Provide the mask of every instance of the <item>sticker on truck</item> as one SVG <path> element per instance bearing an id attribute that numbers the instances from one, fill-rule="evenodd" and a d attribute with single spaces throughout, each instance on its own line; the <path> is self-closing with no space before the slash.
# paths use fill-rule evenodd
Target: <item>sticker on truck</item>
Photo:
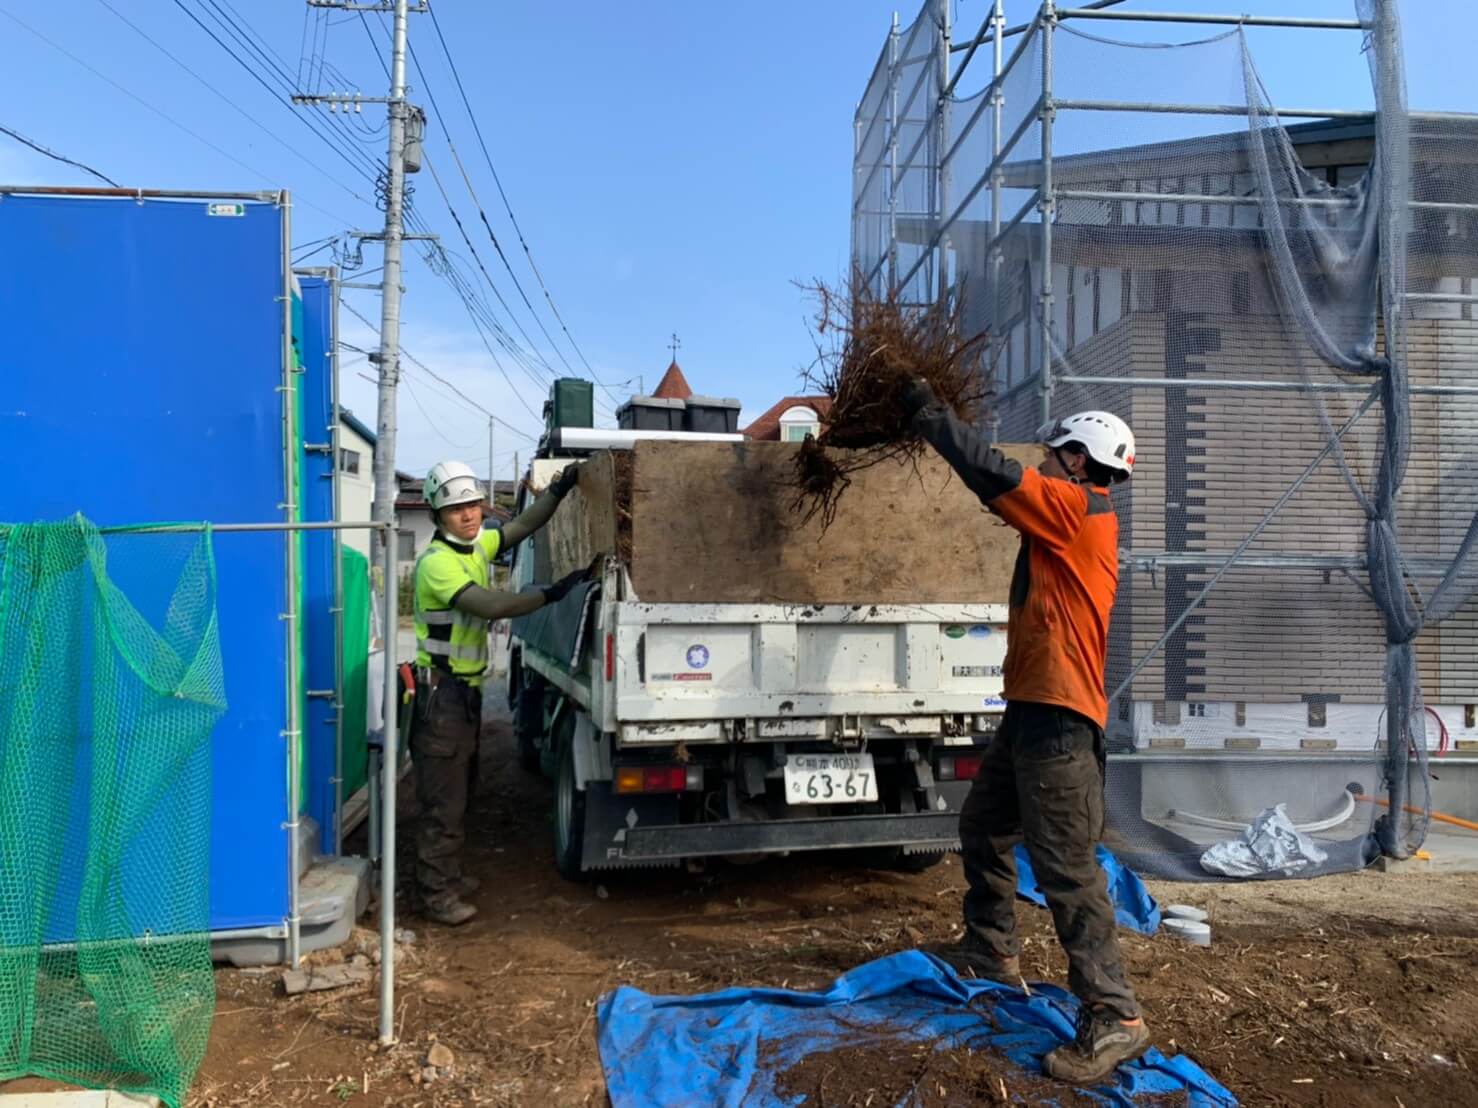
<path id="1" fill-rule="evenodd" d="M 998 677 L 1003 675 L 1003 668 L 998 665 L 954 665 L 951 673 L 955 677 Z"/>
<path id="2" fill-rule="evenodd" d="M 696 644 L 689 647 L 686 653 L 686 663 L 692 669 L 703 669 L 708 665 L 710 658 L 709 648 L 702 644 Z"/>
<path id="3" fill-rule="evenodd" d="M 711 681 L 714 676 L 710 673 L 686 672 L 684 673 L 659 673 L 653 674 L 651 679 L 655 682 L 670 681 L 682 682 L 701 681 Z"/>

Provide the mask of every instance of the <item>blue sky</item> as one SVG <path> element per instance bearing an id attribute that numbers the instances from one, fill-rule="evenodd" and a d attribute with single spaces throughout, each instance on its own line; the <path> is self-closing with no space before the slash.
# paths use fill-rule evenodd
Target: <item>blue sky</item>
<path id="1" fill-rule="evenodd" d="M 795 4 L 578 3 L 556 6 L 532 0 L 435 0 L 436 10 L 514 214 L 580 353 L 618 396 L 653 385 L 668 361 L 668 334 L 680 335 L 679 360 L 698 392 L 739 397 L 748 419 L 791 390 L 813 353 L 806 325 L 812 308 L 794 282 L 844 274 L 848 260 L 852 113 L 895 10 L 880 0 L 804 0 Z M 360 19 L 335 12 L 316 30 L 303 0 L 55 0 L 45 6 L 0 0 L 7 63 L 1 123 L 130 185 L 175 189 L 290 188 L 296 198 L 293 239 L 299 244 L 378 222 L 371 187 L 190 19 L 189 11 L 231 43 L 217 17 L 258 36 L 295 81 L 308 55 L 306 82 L 382 95 L 386 81 Z M 411 76 L 417 103 L 434 93 L 446 125 L 428 127 L 427 151 L 489 272 L 528 340 L 483 291 L 516 339 L 557 372 L 585 368 L 548 309 L 502 206 L 428 16 L 410 21 L 425 80 Z M 512 385 L 493 365 L 459 298 L 418 259 L 407 267 L 405 348 L 509 423 L 531 433 L 543 391 L 516 362 L 498 351 Z M 1334 107 L 1369 106 L 1368 78 L 1354 33 L 1282 30 L 1250 32 L 1260 71 L 1279 102 Z M 1478 111 L 1478 68 L 1471 64 L 1470 0 L 1405 0 L 1404 13 L 1411 103 L 1426 108 Z M 484 467 L 487 420 L 411 365 L 401 403 L 401 468 L 418 472 L 441 457 L 461 455 Z M 1349 0 L 1129 0 L 1123 7 L 1349 17 Z M 0 136 L 0 180 L 14 183 L 97 184 Z M 481 280 L 428 172 L 414 177 L 416 210 Z M 530 314 L 496 255 L 446 145 L 449 136 L 535 313 Z M 1217 33 L 1216 29 L 1097 23 L 1084 29 L 1114 37 L 1178 41 Z M 371 106 L 355 119 L 352 158 L 383 158 L 382 114 Z M 345 401 L 373 423 L 373 390 L 362 359 L 344 365 Z M 1237 73 L 1211 73 L 1187 56 L 1179 78 L 1207 93 L 1234 85 Z M 957 38 L 973 32 L 987 12 L 987 0 L 957 0 Z M 530 440 L 500 431 L 499 469 Z M 361 347 L 373 343 L 371 331 L 345 313 L 345 338 Z M 356 309 L 378 320 L 376 295 L 347 293 Z M 16 16 L 105 77 L 98 76 L 15 23 Z M 1008 20 L 1024 21 L 1036 3 L 1007 0 Z M 1103 75 L 1106 97 L 1131 73 Z M 221 95 L 181 69 L 159 46 L 190 67 Z M 378 251 L 366 246 L 365 269 L 378 266 Z"/>

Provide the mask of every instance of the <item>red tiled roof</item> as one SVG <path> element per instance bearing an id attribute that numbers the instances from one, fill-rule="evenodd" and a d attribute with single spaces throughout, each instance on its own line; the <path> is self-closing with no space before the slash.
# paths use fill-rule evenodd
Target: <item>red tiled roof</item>
<path id="1" fill-rule="evenodd" d="M 811 408 L 824 420 L 831 408 L 831 398 L 823 396 L 789 396 L 782 399 L 741 431 L 744 436 L 751 439 L 763 441 L 778 441 L 780 437 L 780 420 L 782 415 L 792 407 L 803 406 Z"/>
<path id="2" fill-rule="evenodd" d="M 679 365 L 673 360 L 652 395 L 658 398 L 673 400 L 687 400 L 693 393 Z"/>

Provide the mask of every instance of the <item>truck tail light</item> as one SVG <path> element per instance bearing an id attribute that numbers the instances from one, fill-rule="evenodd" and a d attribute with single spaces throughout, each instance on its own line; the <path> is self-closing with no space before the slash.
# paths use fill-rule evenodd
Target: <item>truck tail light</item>
<path id="1" fill-rule="evenodd" d="M 701 790 L 703 782 L 703 770 L 697 766 L 670 765 L 654 766 L 622 766 L 615 771 L 615 792 L 619 794 L 652 793 L 665 793 Z"/>
<path id="2" fill-rule="evenodd" d="M 941 781 L 972 780 L 977 777 L 983 760 L 980 755 L 949 755 L 940 757 L 938 777 Z"/>
<path id="3" fill-rule="evenodd" d="M 606 683 L 614 680 L 615 672 L 615 662 L 614 635 L 609 633 L 605 637 L 605 659 L 604 674 Z"/>

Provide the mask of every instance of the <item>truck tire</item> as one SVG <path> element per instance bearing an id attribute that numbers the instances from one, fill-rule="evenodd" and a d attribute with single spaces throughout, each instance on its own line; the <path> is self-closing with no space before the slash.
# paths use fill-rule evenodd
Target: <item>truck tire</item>
<path id="1" fill-rule="evenodd" d="M 947 854 L 943 851 L 911 854 L 904 853 L 900 850 L 892 866 L 894 870 L 905 873 L 914 874 L 921 874 L 932 868 L 941 862 Z"/>
<path id="2" fill-rule="evenodd" d="M 555 807 L 553 825 L 555 864 L 560 874 L 568 880 L 579 881 L 584 879 L 582 864 L 585 823 L 586 794 L 576 787 L 573 745 L 572 741 L 559 741 L 555 779 Z"/>

